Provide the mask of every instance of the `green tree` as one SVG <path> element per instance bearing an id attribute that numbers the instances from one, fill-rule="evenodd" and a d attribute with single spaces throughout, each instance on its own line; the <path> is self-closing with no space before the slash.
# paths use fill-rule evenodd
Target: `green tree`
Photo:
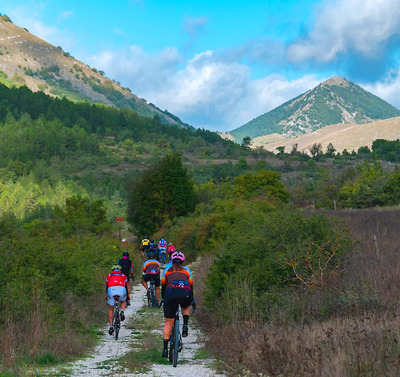
<path id="1" fill-rule="evenodd" d="M 335 152 L 336 152 L 336 150 L 333 145 L 332 143 L 329 143 L 327 147 L 327 149 L 326 156 L 331 157 L 333 157 Z"/>
<path id="2" fill-rule="evenodd" d="M 322 147 L 321 143 L 314 143 L 309 149 L 312 156 L 314 158 L 318 159 L 322 154 Z"/>
<path id="3" fill-rule="evenodd" d="M 246 148 L 249 148 L 251 146 L 252 142 L 252 141 L 251 137 L 247 136 L 243 138 L 241 145 Z"/>
<path id="4" fill-rule="evenodd" d="M 194 210 L 195 202 L 194 183 L 188 174 L 187 170 L 182 164 L 182 155 L 180 152 L 168 153 L 159 163 L 153 164 L 150 168 L 143 172 L 142 176 L 138 179 L 131 189 L 128 205 L 128 220 L 138 235 L 142 235 L 146 233 L 154 233 L 162 224 L 166 220 L 187 214 Z"/>
<path id="5" fill-rule="evenodd" d="M 288 202 L 289 195 L 284 186 L 280 181 L 279 173 L 268 170 L 261 170 L 254 173 L 250 172 L 246 174 L 239 176 L 235 178 L 236 187 L 235 191 L 237 195 L 244 197 L 259 195 L 264 195 L 279 199 L 284 202 Z"/>
<path id="6" fill-rule="evenodd" d="M 285 150 L 285 146 L 279 146 L 275 149 L 277 149 L 279 153 L 279 155 L 283 155 Z"/>

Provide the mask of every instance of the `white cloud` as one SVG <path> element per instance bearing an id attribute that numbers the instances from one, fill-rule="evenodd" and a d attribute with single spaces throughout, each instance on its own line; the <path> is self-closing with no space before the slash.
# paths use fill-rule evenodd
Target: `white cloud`
<path id="1" fill-rule="evenodd" d="M 129 50 L 116 52 L 108 51 L 89 59 L 92 66 L 104 70 L 108 76 L 120 80 L 124 86 L 129 86 L 133 92 L 162 108 L 167 110 L 179 116 L 183 120 L 197 127 L 204 127 L 219 131 L 233 129 L 266 112 L 313 87 L 319 83 L 315 76 L 311 75 L 291 81 L 280 75 L 272 75 L 259 80 L 252 80 L 248 66 L 239 63 L 222 61 L 211 51 L 201 53 L 184 63 L 182 58 L 174 48 L 167 48 L 156 54 L 147 54 L 141 47 L 133 46 Z"/>
<path id="2" fill-rule="evenodd" d="M 104 51 L 97 55 L 89 57 L 84 60 L 92 66 L 100 69 L 104 71 L 108 77 L 117 79 L 125 85 L 130 87 L 134 93 L 143 96 L 147 93 L 152 92 L 156 92 L 167 86 L 171 76 L 175 74 L 176 70 L 181 58 L 176 48 L 168 47 L 154 54 L 148 54 L 139 46 L 132 46 L 127 49 L 115 51 L 108 50 Z"/>
<path id="3" fill-rule="evenodd" d="M 202 16 L 203 17 L 192 17 L 186 16 L 183 22 L 182 29 L 189 34 L 190 38 L 192 39 L 196 37 L 198 32 L 205 27 L 207 21 L 206 17 Z"/>
<path id="4" fill-rule="evenodd" d="M 58 18 L 58 22 L 59 22 L 64 19 L 67 19 L 72 17 L 74 13 L 74 11 L 70 10 L 68 11 L 66 11 L 62 12 Z"/>
<path id="5" fill-rule="evenodd" d="M 312 59 L 322 62 L 329 62 L 335 60 L 339 54 L 351 52 L 355 52 L 365 57 L 371 58 L 382 53 L 391 37 L 400 37 L 400 9 L 399 0 L 328 0 L 317 13 L 315 24 L 311 32 L 307 35 L 294 41 L 288 48 L 288 55 L 290 60 L 295 63 Z"/>
<path id="6" fill-rule="evenodd" d="M 31 33 L 48 42 L 56 46 L 61 46 L 65 52 L 66 51 L 70 50 L 75 44 L 74 36 L 66 31 L 52 26 L 48 26 L 39 20 L 40 11 L 44 8 L 39 4 L 36 8 L 28 7 L 21 7 L 7 10 L 7 13 L 16 25 L 27 28 Z"/>
<path id="7" fill-rule="evenodd" d="M 398 69 L 391 71 L 385 79 L 381 81 L 377 82 L 373 84 L 360 84 L 363 88 L 381 98 L 397 108 L 400 109 L 400 67 Z"/>

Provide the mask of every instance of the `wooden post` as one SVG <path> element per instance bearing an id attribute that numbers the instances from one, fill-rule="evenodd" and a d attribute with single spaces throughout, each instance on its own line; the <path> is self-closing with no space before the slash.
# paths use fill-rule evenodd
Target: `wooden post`
<path id="1" fill-rule="evenodd" d="M 375 246 L 375 250 L 377 258 L 379 258 L 379 251 L 378 246 L 377 237 L 376 235 L 372 235 L 372 238 L 374 242 Z"/>

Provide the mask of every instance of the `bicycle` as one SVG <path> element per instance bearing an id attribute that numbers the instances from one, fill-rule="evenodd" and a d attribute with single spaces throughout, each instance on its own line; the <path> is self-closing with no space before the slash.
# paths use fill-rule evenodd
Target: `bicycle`
<path id="1" fill-rule="evenodd" d="M 148 306 L 150 308 L 154 308 L 158 307 L 158 305 L 155 287 L 155 283 L 154 279 L 151 279 L 150 282 L 150 287 L 148 291 L 147 290 Z"/>
<path id="2" fill-rule="evenodd" d="M 179 312 L 180 310 L 178 305 L 178 308 L 176 312 L 172 329 L 170 337 L 170 341 L 169 360 L 173 365 L 173 368 L 177 366 L 178 357 L 178 353 L 182 350 L 183 346 L 182 335 L 180 331 L 180 321 Z M 159 308 L 163 305 L 164 301 L 163 299 L 159 304 Z M 193 314 L 195 310 L 195 305 L 193 305 Z"/>
<path id="3" fill-rule="evenodd" d="M 165 266 L 166 258 L 166 249 L 167 248 L 163 247 L 159 249 L 160 254 L 159 257 L 160 255 L 160 260 L 163 266 Z"/>
<path id="4" fill-rule="evenodd" d="M 113 297 L 115 301 L 114 310 L 113 323 L 115 340 L 118 340 L 119 331 L 121 326 L 120 321 L 120 302 L 119 298 L 121 298 L 117 295 Z"/>

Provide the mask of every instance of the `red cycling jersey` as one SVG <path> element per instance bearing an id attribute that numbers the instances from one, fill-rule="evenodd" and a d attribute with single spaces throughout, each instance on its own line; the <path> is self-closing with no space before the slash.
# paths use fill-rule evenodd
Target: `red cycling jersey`
<path id="1" fill-rule="evenodd" d="M 170 254 L 174 253 L 176 250 L 175 246 L 171 245 L 169 245 L 167 249 L 167 252 Z"/>
<path id="2" fill-rule="evenodd" d="M 106 283 L 107 287 L 121 286 L 125 287 L 127 280 L 126 275 L 121 272 L 113 272 L 109 274 L 108 274 L 106 279 Z"/>

